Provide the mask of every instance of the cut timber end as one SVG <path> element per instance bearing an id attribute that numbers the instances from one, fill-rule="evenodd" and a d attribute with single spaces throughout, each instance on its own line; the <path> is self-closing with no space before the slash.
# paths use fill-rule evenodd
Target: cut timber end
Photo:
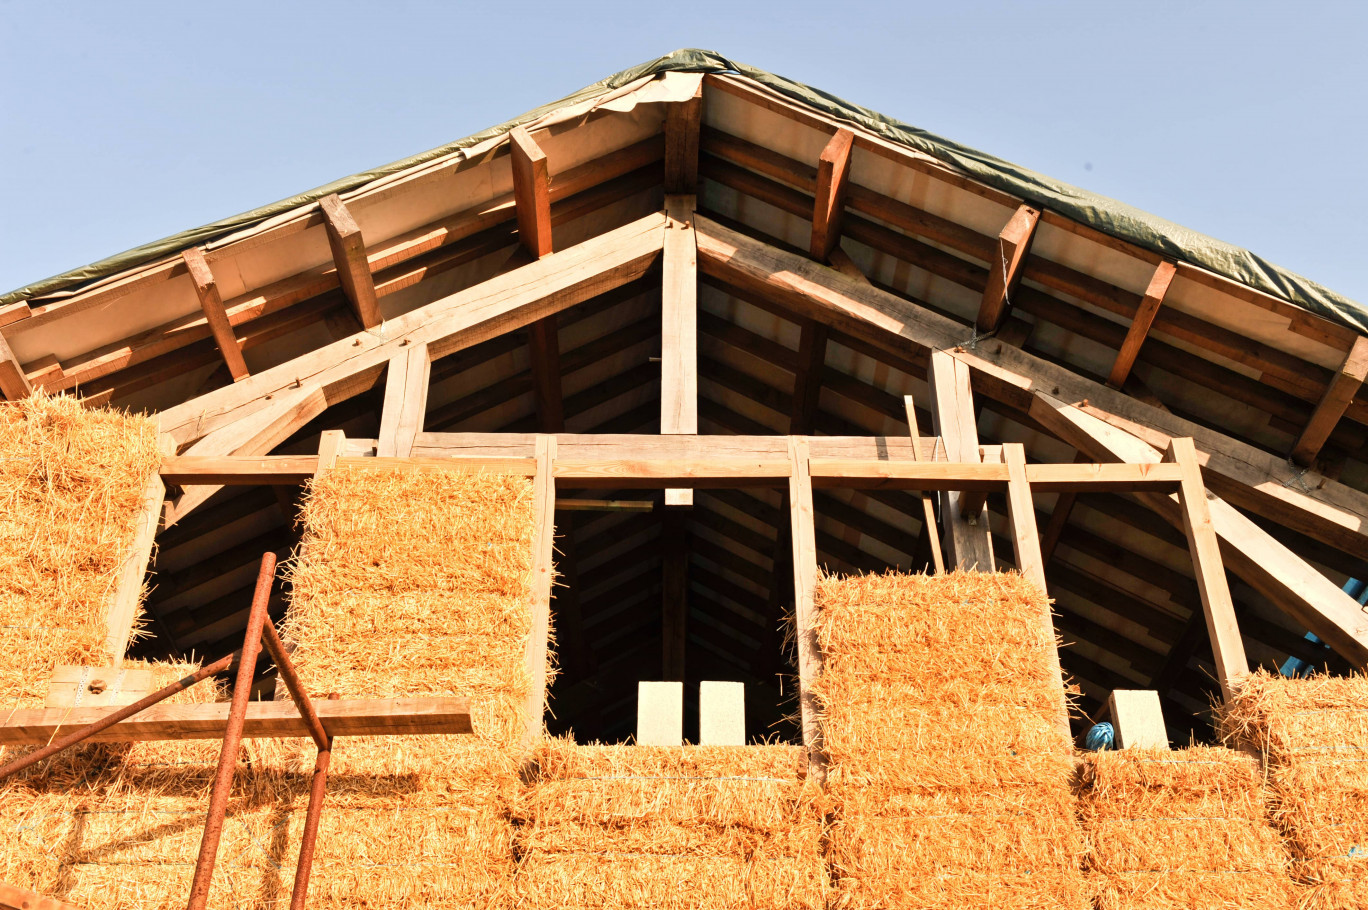
<path id="1" fill-rule="evenodd" d="M 1118 690 L 1112 692 L 1107 703 L 1110 718 L 1115 727 L 1118 748 L 1128 748 L 1168 749 L 1170 745 L 1161 709 L 1159 693 L 1152 690 Z"/>

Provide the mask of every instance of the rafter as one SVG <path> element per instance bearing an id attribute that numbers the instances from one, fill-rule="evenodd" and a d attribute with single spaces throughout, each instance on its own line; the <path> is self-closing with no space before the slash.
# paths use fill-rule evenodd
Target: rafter
<path id="1" fill-rule="evenodd" d="M 1115 359 L 1108 378 L 1108 385 L 1118 389 L 1123 388 L 1141 348 L 1144 343 L 1176 272 L 1176 264 L 1163 260 L 1157 267 L 1140 302 Z"/>
<path id="2" fill-rule="evenodd" d="M 1368 337 L 1358 336 L 1338 372 L 1333 376 L 1322 397 L 1293 447 L 1291 458 L 1299 464 L 1308 465 L 1314 461 L 1322 447 L 1360 389 L 1368 372 Z"/>
<path id="3" fill-rule="evenodd" d="M 322 199 L 319 203 L 339 280 L 344 293 L 352 305 L 364 328 L 378 327 L 382 321 L 371 270 L 362 233 L 348 209 L 336 193 Z"/>
<path id="4" fill-rule="evenodd" d="M 816 192 L 811 227 L 810 254 L 817 262 L 825 262 L 840 240 L 841 228 L 854 134 L 848 129 L 838 129 L 820 154 L 817 171 Z"/>
<path id="5" fill-rule="evenodd" d="M 1008 304 L 1022 276 L 1022 271 L 1040 215 L 1040 210 L 1024 203 L 1016 211 L 998 236 L 995 250 L 989 264 L 985 286 L 976 324 L 979 332 L 990 333 L 996 331 L 1007 311 Z"/>
<path id="6" fill-rule="evenodd" d="M 182 254 L 197 294 L 207 323 L 233 380 L 238 381 L 250 374 L 242 354 L 240 344 L 229 321 L 223 302 L 213 275 L 201 251 L 197 248 L 191 248 Z"/>

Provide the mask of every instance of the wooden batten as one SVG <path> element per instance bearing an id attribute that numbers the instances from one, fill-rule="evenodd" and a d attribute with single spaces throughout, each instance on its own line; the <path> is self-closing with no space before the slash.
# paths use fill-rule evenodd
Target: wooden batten
<path id="1" fill-rule="evenodd" d="M 1118 389 L 1123 388 L 1158 312 L 1177 270 L 1176 264 L 1163 260 L 1156 268 L 1115 359 L 1108 378 L 1108 385 Z"/>
<path id="2" fill-rule="evenodd" d="M 819 156 L 816 191 L 811 229 L 810 254 L 817 262 L 826 262 L 831 252 L 839 244 L 854 135 L 849 129 L 838 129 Z"/>
<path id="3" fill-rule="evenodd" d="M 211 270 L 200 248 L 192 248 L 183 252 L 182 256 L 195 287 L 202 311 L 214 339 L 233 380 L 237 381 L 247 377 L 249 372 L 242 354 L 241 346 L 227 315 L 222 298 Z"/>
<path id="4" fill-rule="evenodd" d="M 933 351 L 928 376 L 932 394 L 932 414 L 936 435 L 942 439 L 948 461 L 977 465 L 981 460 L 968 366 L 943 351 Z M 993 572 L 995 566 L 985 508 L 981 504 L 971 515 L 962 509 L 963 490 L 941 492 L 940 499 L 947 568 Z"/>
<path id="5" fill-rule="evenodd" d="M 394 356 L 389 363 L 376 453 L 378 457 L 407 457 L 411 455 L 415 439 L 422 430 L 426 412 L 431 365 L 427 345 L 419 343 Z"/>
<path id="6" fill-rule="evenodd" d="M 664 186 L 666 194 L 697 194 L 700 129 L 703 105 L 703 85 L 701 79 L 694 95 L 686 101 L 666 105 L 664 171 Z"/>
<path id="7" fill-rule="evenodd" d="M 822 657 L 816 631 L 816 613 L 817 553 L 808 439 L 792 435 L 789 439 L 790 463 L 788 497 L 793 561 L 795 628 L 799 675 L 799 705 L 803 744 L 808 750 L 809 773 L 820 781 L 825 779 L 826 761 L 819 716 L 820 709 L 812 687 L 822 668 Z"/>
<path id="8" fill-rule="evenodd" d="M 662 306 L 661 413 L 660 430 L 663 435 L 698 434 L 697 251 L 694 229 L 695 196 L 671 195 L 666 200 L 667 219 L 663 247 Z M 688 507 L 693 505 L 692 490 L 667 488 L 665 498 L 666 507 Z"/>
<path id="9" fill-rule="evenodd" d="M 1359 335 L 1355 340 L 1339 371 L 1333 376 L 1324 394 L 1294 446 L 1291 455 L 1292 459 L 1299 464 L 1308 465 L 1313 462 L 1361 387 L 1368 372 L 1368 338 Z"/>
<path id="10" fill-rule="evenodd" d="M 1017 210 L 997 238 L 993 259 L 989 263 L 987 280 L 976 323 L 978 331 L 988 333 L 995 331 L 1006 314 L 1010 298 L 1021 278 L 1023 268 L 1040 214 L 1039 210 L 1023 203 Z"/>
<path id="11" fill-rule="evenodd" d="M 945 564 L 932 497 L 926 493 L 921 494 L 923 530 L 927 537 L 928 545 L 935 574 L 944 574 Z M 915 409 L 914 398 L 907 394 L 904 398 L 904 407 L 910 435 L 914 460 L 921 462 L 921 439 Z"/>
<path id="12" fill-rule="evenodd" d="M 378 301 L 361 231 L 346 206 L 336 193 L 319 201 L 339 280 L 345 295 L 352 305 L 361 324 L 368 329 L 378 327 L 383 320 L 379 310 Z"/>

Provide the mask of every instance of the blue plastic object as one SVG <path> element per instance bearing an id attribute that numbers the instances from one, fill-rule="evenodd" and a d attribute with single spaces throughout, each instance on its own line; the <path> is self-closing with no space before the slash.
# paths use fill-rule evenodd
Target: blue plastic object
<path id="1" fill-rule="evenodd" d="M 1087 733 L 1084 742 L 1085 748 L 1091 751 L 1102 751 L 1115 749 L 1115 734 L 1113 726 L 1108 722 L 1102 722 L 1094 725 Z"/>

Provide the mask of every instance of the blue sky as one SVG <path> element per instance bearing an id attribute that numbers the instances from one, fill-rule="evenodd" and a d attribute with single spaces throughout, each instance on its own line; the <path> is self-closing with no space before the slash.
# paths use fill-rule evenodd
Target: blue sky
<path id="1" fill-rule="evenodd" d="M 473 133 L 627 67 L 684 46 L 707 47 L 1240 245 L 1368 304 L 1368 184 L 1361 171 L 1368 138 L 1368 58 L 1362 48 L 1368 3 L 961 2 L 537 4 L 385 2 L 83 3 L 0 1 L 0 291 L 8 289 Z"/>

